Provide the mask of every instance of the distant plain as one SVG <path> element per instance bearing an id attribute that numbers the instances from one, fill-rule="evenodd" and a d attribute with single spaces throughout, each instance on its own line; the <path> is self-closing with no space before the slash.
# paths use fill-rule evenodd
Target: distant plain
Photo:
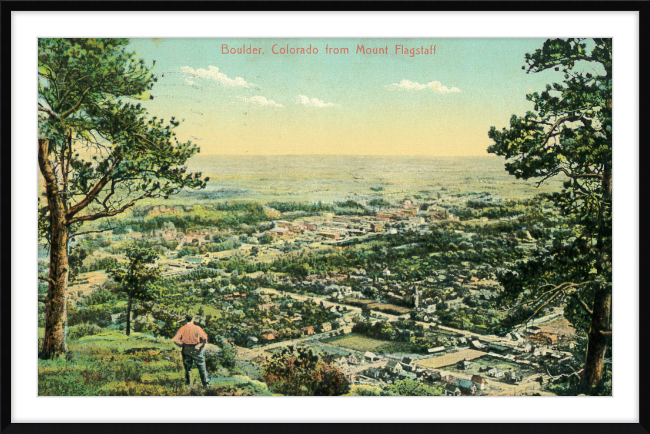
<path id="1" fill-rule="evenodd" d="M 211 178 L 205 190 L 185 192 L 171 198 L 168 204 L 187 204 L 188 200 L 233 201 L 253 201 L 263 203 L 274 201 L 285 201 L 314 203 L 320 201 L 327 203 L 349 200 L 366 201 L 375 198 L 382 198 L 389 201 L 398 201 L 408 198 L 415 202 L 437 199 L 438 193 L 442 197 L 485 194 L 504 199 L 520 199 L 529 198 L 541 193 L 557 192 L 561 187 L 562 179 L 549 179 L 537 189 L 536 182 L 516 179 L 505 171 L 503 158 L 487 155 L 483 157 L 373 156 L 304 155 L 264 156 L 239 156 L 203 155 L 199 154 L 188 162 L 189 168 Z"/>

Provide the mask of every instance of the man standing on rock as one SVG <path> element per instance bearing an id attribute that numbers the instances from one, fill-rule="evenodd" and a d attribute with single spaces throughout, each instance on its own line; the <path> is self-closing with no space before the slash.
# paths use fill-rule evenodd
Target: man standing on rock
<path id="1" fill-rule="evenodd" d="M 188 313 L 185 317 L 187 324 L 181 327 L 173 339 L 174 344 L 182 349 L 182 358 L 185 371 L 185 381 L 188 387 L 191 383 L 190 374 L 194 364 L 196 364 L 199 371 L 200 378 L 204 388 L 209 385 L 205 360 L 204 351 L 208 339 L 207 335 L 200 326 L 193 324 L 193 316 Z"/>

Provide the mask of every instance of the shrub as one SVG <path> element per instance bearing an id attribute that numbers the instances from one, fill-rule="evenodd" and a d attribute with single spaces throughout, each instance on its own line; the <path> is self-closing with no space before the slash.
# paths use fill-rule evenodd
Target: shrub
<path id="1" fill-rule="evenodd" d="M 383 199 L 373 199 L 368 202 L 368 206 L 382 208 L 389 207 L 391 206 L 390 202 L 387 201 Z"/>
<path id="2" fill-rule="evenodd" d="M 123 360 L 114 364 L 114 372 L 115 380 L 121 380 L 127 382 L 140 383 L 142 380 L 142 376 L 144 372 L 144 368 L 140 362 L 132 360 Z"/>
<path id="3" fill-rule="evenodd" d="M 161 327 L 155 319 L 151 314 L 137 316 L 132 324 L 133 331 L 156 336 L 156 335 L 160 335 Z"/>
<path id="4" fill-rule="evenodd" d="M 268 244 L 272 243 L 274 237 L 267 233 L 266 233 L 259 238 L 260 245 L 261 244 Z"/>
<path id="5" fill-rule="evenodd" d="M 154 384 L 147 384 L 135 383 L 130 381 L 118 382 L 112 382 L 105 385 L 99 391 L 98 395 L 113 396 L 176 396 L 182 393 L 184 388 L 183 382 L 179 380 L 172 388 L 164 385 Z"/>
<path id="6" fill-rule="evenodd" d="M 99 392 L 95 382 L 89 378 L 94 375 L 88 371 L 77 368 L 66 368 L 62 369 L 39 369 L 38 382 L 38 396 L 84 396 L 95 395 Z"/>
<path id="7" fill-rule="evenodd" d="M 296 348 L 290 346 L 275 354 L 263 370 L 263 378 L 273 392 L 297 396 L 336 396 L 348 393 L 350 386 L 349 381 L 345 375 L 333 365 L 327 364 L 309 348 Z"/>
<path id="8" fill-rule="evenodd" d="M 230 370 L 235 368 L 236 356 L 236 350 L 234 346 L 227 342 L 224 342 L 221 351 L 218 355 L 218 363 L 225 368 Z"/>
<path id="9" fill-rule="evenodd" d="M 72 340 L 75 340 L 85 336 L 90 336 L 95 335 L 100 333 L 104 330 L 95 324 L 78 324 L 68 328 L 67 337 Z"/>
<path id="10" fill-rule="evenodd" d="M 367 386 L 357 385 L 350 395 L 355 396 L 396 396 L 391 390 L 386 387 L 383 388 L 374 386 Z"/>
<path id="11" fill-rule="evenodd" d="M 253 390 L 248 390 L 245 388 L 241 388 L 229 386 L 215 386 L 204 389 L 191 389 L 187 391 L 186 395 L 191 396 L 252 396 L 259 395 Z"/>
<path id="12" fill-rule="evenodd" d="M 433 390 L 418 381 L 410 379 L 403 379 L 405 380 L 398 381 L 388 387 L 389 390 L 394 393 L 401 396 L 432 396 L 436 395 Z"/>
<path id="13" fill-rule="evenodd" d="M 101 327 L 105 327 L 111 324 L 112 322 L 111 314 L 101 309 L 93 307 L 88 308 L 82 308 L 69 314 L 68 319 L 68 325 L 71 326 L 79 324 L 95 324 Z"/>
<path id="14" fill-rule="evenodd" d="M 87 297 L 82 300 L 83 304 L 88 306 L 95 305 L 99 305 L 109 303 L 113 303 L 117 301 L 117 295 L 112 292 L 108 290 L 101 290 L 92 293 Z"/>

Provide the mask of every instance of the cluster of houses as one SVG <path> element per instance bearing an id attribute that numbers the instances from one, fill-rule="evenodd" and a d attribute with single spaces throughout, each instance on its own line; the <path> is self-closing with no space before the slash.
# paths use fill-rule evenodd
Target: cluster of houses
<path id="1" fill-rule="evenodd" d="M 441 375 L 438 371 L 421 367 L 413 364 L 411 358 L 405 357 L 400 360 L 380 355 L 367 351 L 359 361 L 353 353 L 347 356 L 343 356 L 335 360 L 336 366 L 349 377 L 351 382 L 359 384 L 375 384 L 380 383 L 391 384 L 402 379 L 408 378 L 428 383 L 433 383 L 441 380 Z"/>
<path id="2" fill-rule="evenodd" d="M 443 380 L 446 384 L 444 390 L 444 394 L 447 396 L 475 395 L 480 391 L 486 390 L 488 386 L 487 380 L 481 376 L 477 375 L 474 375 L 469 379 L 456 378 L 452 376 L 446 376 Z"/>
<path id="3" fill-rule="evenodd" d="M 247 298 L 247 294 L 245 293 L 233 292 L 235 293 L 229 294 L 225 294 L 223 297 L 224 300 L 229 301 L 241 300 L 242 299 Z"/>
<path id="4" fill-rule="evenodd" d="M 352 333 L 352 319 L 346 318 L 341 318 L 336 321 L 330 322 L 324 322 L 321 324 L 314 326 L 305 326 L 300 328 L 300 334 L 303 336 L 309 336 L 323 333 L 332 332 L 334 331 L 333 323 L 337 323 L 337 327 L 336 331 L 340 334 Z M 276 339 L 281 336 L 277 331 L 270 330 L 263 333 L 261 336 L 264 341 L 271 341 Z M 272 326 L 280 321 L 277 316 L 275 320 L 265 319 L 263 320 L 263 324 L 268 327 Z M 302 315 L 297 314 L 292 317 L 287 319 L 292 322 L 302 321 Z"/>
<path id="5" fill-rule="evenodd" d="M 277 312 L 272 318 L 265 318 L 262 320 L 265 326 L 269 329 L 261 335 L 263 341 L 271 341 L 279 338 L 281 335 L 270 327 L 284 319 L 291 323 L 295 323 L 303 321 L 303 316 L 298 313 L 294 313 L 292 317 L 284 310 L 282 304 L 274 303 L 270 295 L 263 293 L 264 288 L 256 290 L 258 291 L 261 303 L 256 308 L 261 312 Z M 308 336 L 335 331 L 339 334 L 344 334 L 351 333 L 354 322 L 351 314 L 344 315 L 333 306 L 328 309 L 331 316 L 336 319 L 330 321 L 326 321 L 320 324 L 300 327 L 299 331 L 302 336 Z"/>
<path id="6" fill-rule="evenodd" d="M 454 219 L 454 217 L 441 208 L 432 208 L 425 212 L 420 210 L 419 206 L 413 204 L 410 200 L 406 200 L 400 207 L 385 209 L 372 215 L 354 216 L 335 215 L 331 213 L 323 213 L 318 217 L 311 217 L 307 219 L 299 219 L 292 222 L 281 220 L 273 220 L 273 227 L 264 232 L 276 238 L 287 238 L 304 234 L 311 236 L 315 235 L 327 239 L 336 240 L 373 233 L 384 232 L 397 233 L 397 228 L 388 227 L 394 223 L 399 223 L 401 228 L 411 230 L 421 229 L 429 221 L 448 219 Z"/>
<path id="7" fill-rule="evenodd" d="M 523 377 L 520 371 L 516 370 L 511 370 L 505 371 L 493 366 L 488 366 L 480 371 L 483 372 L 488 376 L 494 378 L 504 378 L 509 381 L 514 382 L 520 381 Z M 456 365 L 457 369 L 462 370 L 469 370 L 472 366 L 472 362 L 467 360 L 461 360 Z"/>
<path id="8" fill-rule="evenodd" d="M 469 380 L 465 378 L 457 378 L 451 375 L 444 376 L 442 380 L 446 383 L 444 391 L 445 395 L 450 396 L 474 395 L 489 388 L 489 384 L 487 379 L 483 376 L 474 373 Z M 521 381 L 523 378 L 520 372 L 514 370 L 504 371 L 495 367 L 487 367 L 481 371 L 485 376 L 497 379 L 504 379 L 513 383 Z M 456 367 L 460 370 L 469 370 L 472 366 L 472 361 L 462 360 L 457 363 Z"/>
<path id="9" fill-rule="evenodd" d="M 470 379 L 456 377 L 452 375 L 442 375 L 440 371 L 423 367 L 413 364 L 413 360 L 407 357 L 402 358 L 401 360 L 379 356 L 370 352 L 366 352 L 363 357 L 363 362 L 370 363 L 385 361 L 382 366 L 372 366 L 364 370 L 359 370 L 359 363 L 353 355 L 339 358 L 335 362 L 338 367 L 349 376 L 351 381 L 361 384 L 375 384 L 379 383 L 390 384 L 400 380 L 408 378 L 430 384 L 441 382 L 445 384 L 444 393 L 449 396 L 475 395 L 488 389 L 489 383 L 486 377 L 505 380 L 513 383 L 523 380 L 520 372 L 512 370 L 505 372 L 495 367 L 486 368 L 483 375 L 473 374 Z M 464 360 L 457 363 L 456 367 L 460 370 L 470 369 L 472 365 L 471 361 Z"/>

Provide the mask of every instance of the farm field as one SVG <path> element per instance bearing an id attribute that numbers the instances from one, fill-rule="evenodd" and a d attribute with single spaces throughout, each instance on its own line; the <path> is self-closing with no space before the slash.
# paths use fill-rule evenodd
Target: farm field
<path id="1" fill-rule="evenodd" d="M 546 323 L 540 326 L 540 331 L 543 332 L 557 334 L 560 339 L 575 339 L 576 335 L 575 329 L 569 322 L 566 318 L 562 317 Z"/>
<path id="2" fill-rule="evenodd" d="M 418 360 L 418 361 L 414 363 L 423 367 L 436 369 L 442 367 L 453 365 L 462 360 L 473 360 L 485 356 L 486 353 L 477 350 L 467 349 L 441 356 Z"/>
<path id="3" fill-rule="evenodd" d="M 399 342 L 387 341 L 367 337 L 359 335 L 352 334 L 342 337 L 337 337 L 329 339 L 325 341 L 331 345 L 350 349 L 362 352 L 370 351 L 371 352 L 382 352 L 386 353 L 401 352 L 408 352 L 408 346 Z"/>

